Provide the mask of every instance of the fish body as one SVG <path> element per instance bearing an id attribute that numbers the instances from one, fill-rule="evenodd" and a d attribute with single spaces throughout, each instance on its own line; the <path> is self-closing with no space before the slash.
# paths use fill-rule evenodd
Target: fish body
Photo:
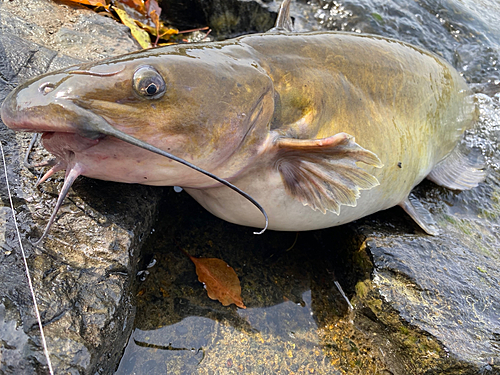
<path id="1" fill-rule="evenodd" d="M 427 177 L 442 185 L 457 189 L 471 189 L 484 178 L 480 163 L 472 161 L 458 146 L 465 130 L 472 126 L 476 113 L 472 95 L 465 82 L 455 69 L 436 55 L 402 42 L 377 36 L 334 32 L 296 33 L 277 29 L 270 33 L 250 35 L 222 42 L 169 46 L 134 53 L 96 63 L 84 64 L 41 76 L 17 88 L 3 103 L 1 113 L 3 122 L 12 129 L 42 133 L 43 146 L 56 157 L 57 163 L 50 173 L 66 168 L 69 180 L 79 175 L 120 182 L 183 187 L 193 198 L 218 217 L 237 224 L 258 227 L 264 224 L 262 216 L 245 198 L 210 178 L 186 166 L 107 134 L 126 134 L 187 161 L 233 184 L 252 196 L 268 213 L 270 230 L 310 230 L 339 225 L 399 204 L 428 232 L 432 232 L 407 200 L 412 188 Z"/>
<path id="2" fill-rule="evenodd" d="M 245 171 L 231 180 L 260 202 L 269 214 L 271 229 L 286 230 L 310 230 L 340 225 L 404 202 L 413 188 L 429 175 L 436 165 L 450 155 L 462 138 L 465 130 L 471 127 L 476 115 L 471 91 L 455 69 L 438 57 L 419 48 L 394 40 L 366 35 L 342 33 L 311 33 L 307 34 L 264 35 L 239 39 L 241 44 L 250 46 L 259 64 L 272 79 L 275 92 L 274 110 L 267 139 L 259 150 L 259 158 L 255 158 Z M 276 166 L 274 141 L 279 137 L 297 139 L 324 139 L 342 132 L 353 136 L 357 144 L 377 155 L 381 162 L 375 166 L 366 165 L 362 168 L 376 178 L 379 184 L 361 192 L 354 205 L 343 205 L 338 213 L 323 209 L 319 203 L 315 208 L 312 203 L 292 197 L 284 186 L 282 174 Z M 262 219 L 257 211 L 246 208 L 243 198 L 221 186 L 208 189 L 185 189 L 188 193 L 215 215 L 235 223 L 253 226 L 262 225 Z"/>

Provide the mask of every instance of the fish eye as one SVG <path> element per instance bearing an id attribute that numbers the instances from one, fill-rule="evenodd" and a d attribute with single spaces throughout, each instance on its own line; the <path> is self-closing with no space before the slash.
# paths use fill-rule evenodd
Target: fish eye
<path id="1" fill-rule="evenodd" d="M 166 90 L 166 85 L 164 80 L 162 76 L 158 73 L 156 69 L 150 66 L 142 66 L 137 69 L 134 74 L 133 79 L 133 87 L 136 93 L 145 98 L 150 99 L 158 99 L 163 96 Z"/>

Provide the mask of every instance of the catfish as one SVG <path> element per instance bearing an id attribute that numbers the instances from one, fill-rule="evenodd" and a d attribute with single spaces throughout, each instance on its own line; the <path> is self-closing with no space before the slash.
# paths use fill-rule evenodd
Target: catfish
<path id="1" fill-rule="evenodd" d="M 66 170 L 66 179 L 56 207 L 42 238 L 46 235 L 61 203 L 74 180 L 80 175 L 103 180 L 161 186 L 180 186 L 211 213 L 232 223 L 284 231 L 302 231 L 338 226 L 399 204 L 429 234 L 439 233 L 430 215 L 419 203 L 409 199 L 412 189 L 425 178 L 450 189 L 461 190 L 475 188 L 485 177 L 482 159 L 462 144 L 464 131 L 472 127 L 478 114 L 473 95 L 461 75 L 439 56 L 407 43 L 379 36 L 340 32 L 294 32 L 289 14 L 290 0 L 284 0 L 275 27 L 267 33 L 249 35 L 218 42 L 166 46 L 72 67 L 40 76 L 16 88 L 5 100 L 1 108 L 1 118 L 10 129 L 40 133 L 43 145 L 56 159 L 43 181 L 59 170 Z"/>

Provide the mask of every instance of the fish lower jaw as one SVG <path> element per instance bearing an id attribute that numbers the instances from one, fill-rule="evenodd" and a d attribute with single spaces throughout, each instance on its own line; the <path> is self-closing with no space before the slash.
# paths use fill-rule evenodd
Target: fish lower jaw
<path id="1" fill-rule="evenodd" d="M 47 132 L 42 132 L 42 142 L 44 147 L 51 153 L 60 159 L 67 160 L 73 157 L 75 153 L 79 153 L 97 145 L 100 141 L 100 139 L 91 139 L 83 137 L 75 133 Z"/>

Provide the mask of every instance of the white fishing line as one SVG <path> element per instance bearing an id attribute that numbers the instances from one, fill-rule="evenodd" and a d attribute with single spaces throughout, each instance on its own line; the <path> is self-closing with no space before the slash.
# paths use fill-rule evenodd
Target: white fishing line
<path id="1" fill-rule="evenodd" d="M 350 310 L 354 310 L 354 308 L 344 292 L 342 288 L 338 282 L 339 281 L 334 280 L 334 283 L 341 294 L 347 303 Z"/>
<path id="2" fill-rule="evenodd" d="M 44 333 L 41 319 L 31 278 L 23 245 L 21 239 L 20 232 L 17 224 L 17 220 L 13 204 L 13 202 L 9 184 L 5 156 L 2 143 L 0 141 L 0 149 L 2 156 L 7 190 L 11 207 L 13 220 L 17 235 L 20 249 L 22 254 L 23 259 L 29 287 L 30 289 L 33 301 L 35 313 L 37 320 L 41 336 L 42 344 L 44 352 L 47 362 L 50 374 L 54 375 L 46 341 Z"/>

